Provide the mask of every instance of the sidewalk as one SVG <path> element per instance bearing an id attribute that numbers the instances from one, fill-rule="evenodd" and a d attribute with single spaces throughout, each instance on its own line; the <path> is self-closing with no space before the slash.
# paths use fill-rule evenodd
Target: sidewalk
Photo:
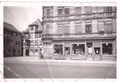
<path id="1" fill-rule="evenodd" d="M 92 64 L 90 63 L 95 64 L 114 64 L 115 66 L 116 62 L 117 61 L 107 61 L 103 60 L 105 61 L 101 60 L 61 60 L 47 59 L 40 59 L 39 56 L 24 56 L 26 57 L 22 56 L 23 57 L 5 57 L 4 59 L 5 63 L 6 61 L 9 62 L 18 62 L 16 61 L 20 62 L 18 61 L 27 62 L 39 62 L 37 63 L 42 62 L 56 63 L 74 63 L 87 64 Z"/>

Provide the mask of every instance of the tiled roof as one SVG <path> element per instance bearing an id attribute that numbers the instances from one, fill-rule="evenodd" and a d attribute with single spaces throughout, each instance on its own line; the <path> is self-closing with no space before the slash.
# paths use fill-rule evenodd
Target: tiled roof
<path id="1" fill-rule="evenodd" d="M 17 30 L 13 25 L 6 22 L 4 22 L 4 28 L 7 29 L 8 29 L 15 32 L 19 32 L 19 33 L 21 32 Z"/>

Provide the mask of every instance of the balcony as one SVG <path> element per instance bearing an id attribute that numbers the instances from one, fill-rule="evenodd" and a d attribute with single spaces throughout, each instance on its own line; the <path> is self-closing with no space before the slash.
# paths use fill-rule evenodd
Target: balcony
<path id="1" fill-rule="evenodd" d="M 92 39 L 90 40 L 95 39 L 115 39 L 116 37 L 116 33 L 108 33 L 110 34 L 106 33 L 101 33 L 103 34 L 99 33 L 87 33 L 89 34 L 85 33 L 82 33 L 78 34 L 44 34 L 43 39 L 44 40 L 87 40 Z"/>

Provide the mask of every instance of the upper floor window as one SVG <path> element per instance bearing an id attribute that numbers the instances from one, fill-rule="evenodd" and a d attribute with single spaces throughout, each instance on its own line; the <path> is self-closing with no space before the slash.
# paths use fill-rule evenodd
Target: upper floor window
<path id="1" fill-rule="evenodd" d="M 81 33 L 82 32 L 82 28 L 81 21 L 75 21 L 75 33 Z"/>
<path id="2" fill-rule="evenodd" d="M 17 32 L 16 35 L 17 36 L 18 36 Z"/>
<path id="3" fill-rule="evenodd" d="M 87 33 L 91 33 L 92 32 L 92 28 L 91 24 L 87 24 L 86 26 L 85 24 L 86 32 Z"/>
<path id="4" fill-rule="evenodd" d="M 46 9 L 46 16 L 50 16 L 50 9 Z"/>
<path id="5" fill-rule="evenodd" d="M 64 12 L 66 16 L 67 15 L 69 14 L 69 8 L 65 8 Z"/>
<path id="6" fill-rule="evenodd" d="M 38 24 L 36 27 L 36 31 L 38 28 Z"/>
<path id="7" fill-rule="evenodd" d="M 105 10 L 103 11 L 107 12 L 111 12 L 112 11 L 112 7 L 105 7 Z"/>
<path id="8" fill-rule="evenodd" d="M 78 14 L 82 13 L 82 7 L 76 7 L 75 9 L 75 13 Z"/>
<path id="9" fill-rule="evenodd" d="M 63 9 L 58 9 L 58 15 L 62 15 L 63 11 Z"/>
<path id="10" fill-rule="evenodd" d="M 36 33 L 35 36 L 35 38 L 38 38 L 38 33 Z"/>
<path id="11" fill-rule="evenodd" d="M 84 8 L 84 12 L 87 13 L 92 13 L 92 7 L 89 6 L 85 6 Z"/>
<path id="12" fill-rule="evenodd" d="M 98 22 L 98 29 L 99 33 L 103 34 L 104 32 L 104 22 L 102 21 L 100 22 Z"/>
<path id="13" fill-rule="evenodd" d="M 106 22 L 105 25 L 105 32 L 108 33 L 112 33 L 112 32 L 113 28 L 112 30 L 113 25 L 112 27 L 113 24 L 110 22 Z"/>
<path id="14" fill-rule="evenodd" d="M 31 30 L 33 30 L 33 27 L 31 27 Z"/>
<path id="15" fill-rule="evenodd" d="M 69 34 L 70 24 L 70 22 L 64 22 L 63 26 L 64 30 L 64 34 Z"/>
<path id="16" fill-rule="evenodd" d="M 46 34 L 50 34 L 51 32 L 51 30 L 52 28 L 50 23 L 46 23 L 46 31 L 45 29 L 46 33 Z"/>
<path id="17" fill-rule="evenodd" d="M 70 12 L 69 8 L 62 8 L 58 9 L 58 15 L 68 15 Z"/>
<path id="18" fill-rule="evenodd" d="M 11 36 L 13 36 L 13 32 L 11 32 Z"/>
<path id="19" fill-rule="evenodd" d="M 19 40 L 18 45 L 20 45 L 20 41 Z"/>
<path id="20" fill-rule="evenodd" d="M 17 46 L 17 42 L 16 40 L 16 44 Z"/>
<path id="21" fill-rule="evenodd" d="M 104 11 L 103 7 L 97 6 L 95 7 L 93 7 L 93 12 L 98 13 L 99 12 L 103 12 Z"/>

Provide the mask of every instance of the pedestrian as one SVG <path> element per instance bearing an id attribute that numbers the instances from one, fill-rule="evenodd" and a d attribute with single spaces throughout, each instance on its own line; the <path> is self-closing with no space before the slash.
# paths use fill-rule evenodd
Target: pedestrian
<path id="1" fill-rule="evenodd" d="M 40 49 L 40 54 L 39 52 L 40 59 L 43 59 L 44 58 L 42 53 L 42 49 Z"/>

